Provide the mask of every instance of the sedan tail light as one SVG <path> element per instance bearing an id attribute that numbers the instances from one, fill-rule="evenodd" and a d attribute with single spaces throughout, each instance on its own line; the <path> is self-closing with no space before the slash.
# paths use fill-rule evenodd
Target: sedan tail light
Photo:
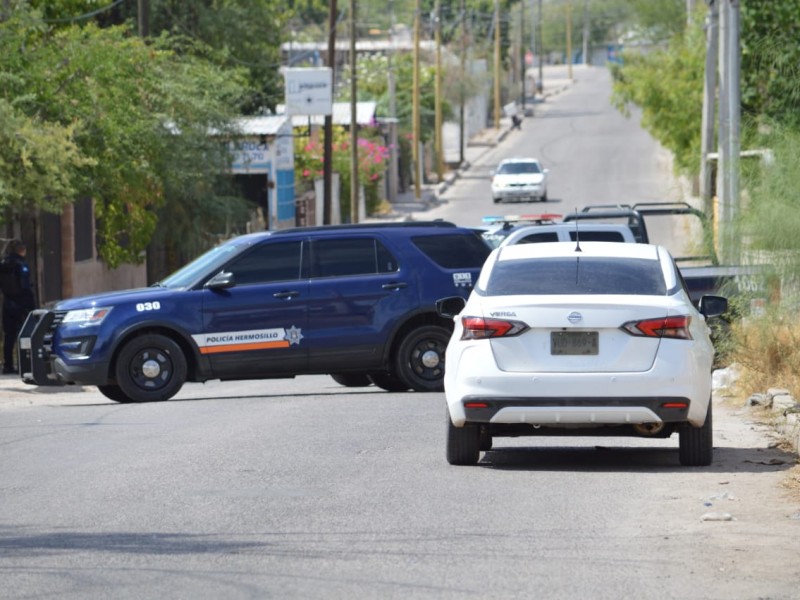
<path id="1" fill-rule="evenodd" d="M 517 335 L 528 329 L 528 325 L 519 321 L 506 320 L 467 316 L 462 318 L 463 330 L 461 340 L 467 340 L 508 337 Z"/>
<path id="2" fill-rule="evenodd" d="M 631 321 L 622 325 L 622 329 L 635 336 L 658 338 L 667 338 L 691 340 L 692 338 L 689 330 L 689 326 L 691 322 L 691 316 L 685 315 L 671 316 L 660 318 L 637 321 Z"/>

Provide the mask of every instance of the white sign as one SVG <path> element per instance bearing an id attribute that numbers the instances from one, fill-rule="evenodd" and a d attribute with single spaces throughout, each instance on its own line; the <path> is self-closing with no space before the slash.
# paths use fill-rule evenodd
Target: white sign
<path id="1" fill-rule="evenodd" d="M 232 148 L 234 156 L 231 167 L 234 174 L 244 174 L 267 173 L 271 172 L 271 151 L 269 145 L 254 141 L 239 141 Z"/>
<path id="2" fill-rule="evenodd" d="M 321 68 L 287 68 L 283 70 L 285 80 L 286 100 L 286 114 L 291 115 L 331 115 L 333 102 L 332 69 L 328 67 Z"/>

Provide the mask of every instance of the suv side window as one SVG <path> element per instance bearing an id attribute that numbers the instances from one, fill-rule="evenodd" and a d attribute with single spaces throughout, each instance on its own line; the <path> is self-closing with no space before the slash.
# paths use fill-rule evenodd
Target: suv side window
<path id="1" fill-rule="evenodd" d="M 301 241 L 269 243 L 260 244 L 233 261 L 226 269 L 234 274 L 236 285 L 243 285 L 290 280 L 299 280 L 301 272 Z"/>
<path id="2" fill-rule="evenodd" d="M 549 242 L 555 242 L 559 241 L 559 237 L 557 232 L 540 232 L 538 233 L 533 233 L 520 239 L 517 243 L 522 244 L 532 243 Z"/>
<path id="3" fill-rule="evenodd" d="M 434 236 L 419 236 L 412 238 L 413 244 L 437 264 L 442 267 L 451 269 L 472 268 L 481 268 L 492 249 L 478 236 L 471 234 L 438 234 Z"/>
<path id="4" fill-rule="evenodd" d="M 352 238 L 350 239 L 334 239 L 316 240 L 312 242 L 312 278 L 333 277 L 397 272 L 399 268 L 397 260 L 379 240 L 372 238 Z"/>

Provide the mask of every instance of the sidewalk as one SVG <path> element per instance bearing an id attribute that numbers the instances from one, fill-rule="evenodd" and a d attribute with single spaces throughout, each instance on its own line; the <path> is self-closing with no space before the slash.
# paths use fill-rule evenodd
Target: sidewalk
<path id="1" fill-rule="evenodd" d="M 501 143 L 513 129 L 510 117 L 501 117 L 498 128 L 488 127 L 469 139 L 464 150 L 464 162 L 458 168 L 445 173 L 443 182 L 437 183 L 426 183 L 421 186 L 420 198 L 416 198 L 416 191 L 413 186 L 407 191 L 399 194 L 393 203 L 391 212 L 380 215 L 371 215 L 367 221 L 401 220 L 411 218 L 412 213 L 427 211 L 442 202 L 440 196 L 455 183 L 460 176 L 467 171 L 485 155 Z M 525 117 L 524 120 L 535 119 L 536 107 L 544 103 L 546 99 L 567 89 L 575 81 L 568 79 L 551 79 L 546 82 L 545 91 L 533 98 L 534 115 Z"/>

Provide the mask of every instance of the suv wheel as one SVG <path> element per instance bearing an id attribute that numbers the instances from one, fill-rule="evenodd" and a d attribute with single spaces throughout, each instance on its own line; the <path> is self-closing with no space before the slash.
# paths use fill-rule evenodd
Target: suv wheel
<path id="1" fill-rule="evenodd" d="M 365 373 L 339 373 L 335 374 L 331 374 L 332 379 L 339 384 L 346 387 L 364 387 L 368 386 L 372 383 L 367 374 Z"/>
<path id="2" fill-rule="evenodd" d="M 124 345 L 116 361 L 115 369 L 116 379 L 123 394 L 129 398 L 131 402 L 147 402 L 168 400 L 179 391 L 187 377 L 187 364 L 181 348 L 171 339 L 162 335 L 151 334 L 135 337 Z"/>
<path id="3" fill-rule="evenodd" d="M 480 453 L 480 435 L 478 427 L 474 425 L 466 424 L 462 427 L 458 428 L 453 425 L 448 411 L 446 411 L 447 427 L 446 450 L 446 458 L 448 463 L 452 465 L 473 465 L 477 464 Z"/>
<path id="4" fill-rule="evenodd" d="M 686 466 L 709 466 L 712 462 L 713 454 L 712 406 L 710 398 L 709 401 L 705 423 L 702 427 L 697 428 L 688 423 L 682 424 L 679 430 L 679 460 L 681 465 Z"/>
<path id="5" fill-rule="evenodd" d="M 421 392 L 434 392 L 443 390 L 443 383 L 445 359 L 445 351 L 451 335 L 450 331 L 442 327 L 436 326 L 423 326 L 410 331 L 401 342 L 396 355 L 396 375 L 413 390 Z"/>
<path id="6" fill-rule="evenodd" d="M 391 373 L 387 372 L 373 372 L 368 376 L 374 385 L 388 392 L 406 392 L 411 387 Z"/>

